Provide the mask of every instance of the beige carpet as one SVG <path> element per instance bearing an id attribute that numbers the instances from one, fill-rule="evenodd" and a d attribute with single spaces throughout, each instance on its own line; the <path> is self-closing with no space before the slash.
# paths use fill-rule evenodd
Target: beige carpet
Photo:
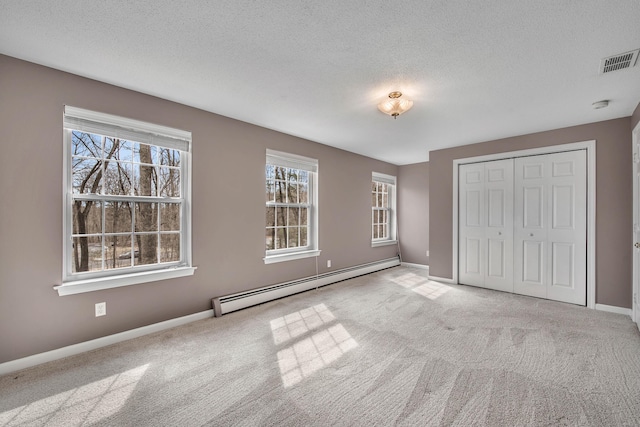
<path id="1" fill-rule="evenodd" d="M 19 372 L 0 378 L 0 426 L 81 425 L 140 426 L 201 426 L 408 425 L 506 426 L 529 425 L 625 426 L 640 425 L 640 335 L 629 317 L 553 302 L 463 286 L 451 286 L 428 281 L 423 270 L 398 267 L 226 315 L 218 319 L 209 319 Z"/>

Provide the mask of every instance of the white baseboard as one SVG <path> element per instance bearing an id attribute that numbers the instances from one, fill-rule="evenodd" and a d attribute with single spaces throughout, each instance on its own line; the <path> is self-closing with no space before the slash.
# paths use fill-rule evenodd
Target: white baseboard
<path id="1" fill-rule="evenodd" d="M 404 262 L 403 263 L 402 261 L 401 266 L 404 266 L 414 268 L 424 269 L 428 271 L 429 270 L 429 266 L 428 265 L 412 263 Z"/>
<path id="2" fill-rule="evenodd" d="M 428 275 L 429 280 L 435 281 L 448 284 L 458 284 L 453 281 L 453 279 L 439 277 Z"/>
<path id="3" fill-rule="evenodd" d="M 601 311 L 610 312 L 618 314 L 629 315 L 627 316 L 632 317 L 632 309 L 613 306 L 601 304 L 595 304 L 595 309 Z"/>
<path id="4" fill-rule="evenodd" d="M 9 373 L 78 354 L 96 349 L 120 342 L 179 326 L 199 320 L 212 318 L 214 314 L 213 310 L 205 311 L 153 324 L 111 335 L 68 346 L 53 350 L 14 360 L 0 364 L 0 375 L 4 375 Z"/>

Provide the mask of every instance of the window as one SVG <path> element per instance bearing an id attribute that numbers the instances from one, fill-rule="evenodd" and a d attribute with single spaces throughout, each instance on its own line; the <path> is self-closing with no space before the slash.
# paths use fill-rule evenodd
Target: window
<path id="1" fill-rule="evenodd" d="M 318 168 L 317 160 L 267 149 L 265 174 L 266 178 L 266 205 L 265 264 L 314 256 L 318 256 L 320 252 L 317 248 L 317 195 L 316 176 Z"/>
<path id="2" fill-rule="evenodd" d="M 372 176 L 372 246 L 379 246 L 396 243 L 396 224 L 395 195 L 396 177 L 374 172 L 373 171 Z"/>
<path id="3" fill-rule="evenodd" d="M 63 285 L 55 287 L 61 295 L 90 291 L 192 274 L 190 246 L 190 133 L 173 129 L 67 106 L 64 117 L 65 165 L 64 185 L 66 196 L 64 206 L 65 224 Z"/>

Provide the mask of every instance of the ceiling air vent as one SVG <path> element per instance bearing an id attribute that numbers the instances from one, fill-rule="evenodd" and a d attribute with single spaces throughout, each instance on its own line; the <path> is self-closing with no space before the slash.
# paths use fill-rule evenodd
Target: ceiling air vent
<path id="1" fill-rule="evenodd" d="M 600 66 L 600 74 L 603 74 L 633 67 L 636 63 L 637 58 L 640 51 L 640 49 L 620 54 L 606 58 L 602 58 Z"/>

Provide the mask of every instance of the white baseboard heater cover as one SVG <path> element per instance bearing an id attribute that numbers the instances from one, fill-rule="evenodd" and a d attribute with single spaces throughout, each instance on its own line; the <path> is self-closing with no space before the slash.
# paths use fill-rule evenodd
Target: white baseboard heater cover
<path id="1" fill-rule="evenodd" d="M 219 317 L 225 314 L 248 307 L 327 285 L 352 278 L 388 268 L 400 265 L 400 259 L 397 257 L 387 259 L 342 269 L 320 274 L 319 275 L 282 283 L 212 299 L 212 303 L 215 316 Z"/>

